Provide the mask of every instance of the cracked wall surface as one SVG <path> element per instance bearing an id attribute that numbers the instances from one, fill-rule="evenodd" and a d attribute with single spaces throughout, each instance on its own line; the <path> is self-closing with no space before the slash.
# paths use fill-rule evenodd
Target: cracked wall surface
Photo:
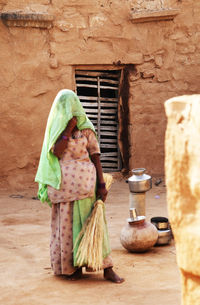
<path id="1" fill-rule="evenodd" d="M 1 169 L 1 187 L 8 187 L 17 189 L 24 188 L 24 183 L 32 186 L 39 158 L 47 117 L 54 98 L 60 89 L 66 88 L 75 89 L 74 70 L 76 66 L 121 68 L 133 66 L 127 75 L 125 71 L 127 85 L 124 83 L 123 96 L 127 98 L 128 111 L 126 112 L 129 117 L 123 130 L 123 137 L 127 138 L 128 153 L 129 161 L 124 165 L 130 169 L 137 167 L 145 167 L 151 175 L 164 175 L 164 136 L 166 124 L 166 119 L 164 109 L 164 100 L 177 95 L 198 93 L 199 87 L 200 61 L 200 24 L 199 19 L 200 5 L 198 1 L 170 1 L 98 0 L 73 0 L 69 1 L 59 0 L 16 0 L 10 1 L 0 0 L 0 13 L 5 12 L 42 13 L 54 16 L 52 27 L 48 29 L 29 27 L 12 27 L 0 22 L 0 76 L 1 104 L 0 119 L 2 147 L 0 151 Z M 162 11 L 169 8 L 181 10 L 173 20 L 136 23 L 132 23 L 130 15 L 132 11 Z M 125 94 L 125 88 L 129 91 Z"/>

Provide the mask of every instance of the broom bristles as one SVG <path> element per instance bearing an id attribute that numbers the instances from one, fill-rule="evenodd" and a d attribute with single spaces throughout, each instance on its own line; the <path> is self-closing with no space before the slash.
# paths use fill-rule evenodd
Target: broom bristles
<path id="1" fill-rule="evenodd" d="M 94 270 L 98 271 L 102 268 L 103 260 L 103 243 L 105 226 L 104 213 L 104 202 L 101 200 L 97 200 L 94 205 L 94 207 L 90 216 L 87 220 L 76 240 L 74 247 L 74 249 L 79 241 L 80 241 L 76 256 L 78 266 L 86 265 Z M 106 185 L 107 190 L 110 189 L 112 183 L 113 177 L 109 174 L 104 174 L 104 178 Z"/>

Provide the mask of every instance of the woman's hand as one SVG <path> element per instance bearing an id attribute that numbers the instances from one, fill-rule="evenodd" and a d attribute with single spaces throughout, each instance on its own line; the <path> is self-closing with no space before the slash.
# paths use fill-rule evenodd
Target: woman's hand
<path id="1" fill-rule="evenodd" d="M 63 135 L 67 135 L 67 136 L 71 135 L 72 132 L 75 127 L 76 127 L 77 123 L 77 119 L 78 118 L 74 117 L 68 122 L 68 124 L 64 132 L 63 131 Z"/>
<path id="2" fill-rule="evenodd" d="M 63 132 L 59 138 L 56 142 L 54 148 L 54 152 L 53 150 L 54 155 L 60 159 L 63 153 L 67 146 L 68 140 L 72 133 L 72 132 L 76 126 L 77 122 L 77 118 L 75 117 L 73 117 L 68 123 L 66 128 Z"/>

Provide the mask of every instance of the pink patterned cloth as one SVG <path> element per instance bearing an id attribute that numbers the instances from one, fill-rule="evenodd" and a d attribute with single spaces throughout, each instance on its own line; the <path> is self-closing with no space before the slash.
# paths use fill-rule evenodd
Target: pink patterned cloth
<path id="1" fill-rule="evenodd" d="M 59 190 L 55 190 L 53 187 L 49 186 L 48 189 L 48 196 L 51 202 L 54 203 L 65 202 L 77 200 L 93 196 L 95 190 L 96 178 L 96 170 L 94 164 L 90 160 L 89 155 L 96 154 L 94 153 L 100 154 L 99 146 L 95 135 L 93 131 L 89 129 L 86 129 L 82 131 L 77 131 L 74 135 L 74 140 L 72 137 L 69 139 L 67 148 L 66 148 L 60 161 L 61 170 L 62 174 L 61 179 L 61 186 Z"/>
<path id="2" fill-rule="evenodd" d="M 48 196 L 52 203 L 51 234 L 50 252 L 51 264 L 54 274 L 62 274 L 71 275 L 78 269 L 73 266 L 73 237 L 72 233 L 73 215 L 73 201 L 93 196 L 95 190 L 96 178 L 96 170 L 94 165 L 90 160 L 89 155 L 96 153 L 100 154 L 99 144 L 93 131 L 89 129 L 85 129 L 82 131 L 78 131 L 69 139 L 67 148 L 66 148 L 60 161 L 62 176 L 61 188 L 58 190 L 48 186 Z M 103 268 L 113 267 L 113 265 L 110 255 L 103 260 Z"/>
<path id="3" fill-rule="evenodd" d="M 73 245 L 72 225 L 73 221 L 73 202 L 53 204 L 52 208 L 51 229 L 50 258 L 51 256 L 51 266 L 54 272 L 54 274 L 58 275 L 62 274 L 69 275 L 73 274 L 77 269 L 77 268 L 73 266 L 73 251 L 72 253 Z M 102 269 L 110 267 L 113 267 L 113 263 L 110 255 L 104 259 Z"/>
<path id="4" fill-rule="evenodd" d="M 65 274 L 69 275 L 75 272 L 76 268 L 73 265 L 73 254 L 72 252 L 73 246 L 72 229 L 73 217 L 73 202 L 69 203 L 52 204 L 51 231 L 50 255 L 51 259 L 51 266 L 55 274 L 59 275 L 60 274 Z"/>

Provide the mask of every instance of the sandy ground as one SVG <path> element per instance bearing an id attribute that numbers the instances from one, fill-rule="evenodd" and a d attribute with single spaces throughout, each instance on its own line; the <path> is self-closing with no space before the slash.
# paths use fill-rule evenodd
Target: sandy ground
<path id="1" fill-rule="evenodd" d="M 155 247 L 145 253 L 129 253 L 122 246 L 119 238 L 121 230 L 129 216 L 129 190 L 125 180 L 114 182 L 107 199 L 107 216 L 113 259 L 117 273 L 125 278 L 125 282 L 119 285 L 104 280 L 101 272 L 95 273 L 86 273 L 84 278 L 75 282 L 71 282 L 63 278 L 55 277 L 52 273 L 49 260 L 50 208 L 36 200 L 32 199 L 36 194 L 35 190 L 28 190 L 20 193 L 23 198 L 12 198 L 19 193 L 4 192 L 0 194 L 0 241 L 1 251 L 0 296 L 1 304 L 26 305 L 36 305 L 94 304 L 169 305 L 180 305 L 180 280 L 179 271 L 176 264 L 176 253 L 173 239 L 170 245 Z M 167 216 L 166 195 L 166 189 L 162 182 L 159 186 L 154 186 L 146 195 L 146 215 L 148 220 L 154 216 Z"/>

